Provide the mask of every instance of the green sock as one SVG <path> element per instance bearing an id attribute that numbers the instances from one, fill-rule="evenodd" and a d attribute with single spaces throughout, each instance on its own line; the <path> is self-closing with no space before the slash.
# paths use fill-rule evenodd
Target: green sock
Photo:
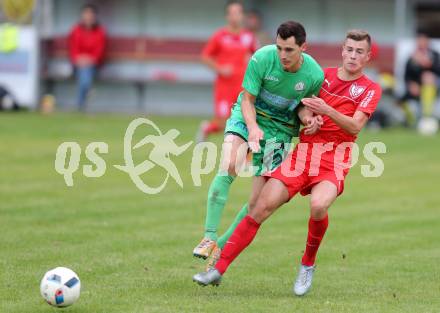
<path id="1" fill-rule="evenodd" d="M 241 221 L 248 213 L 248 203 L 246 203 L 238 213 L 235 218 L 234 220 L 225 233 L 219 238 L 217 242 L 218 246 L 222 249 L 234 231 L 237 226 Z"/>
<path id="2" fill-rule="evenodd" d="M 221 216 L 226 202 L 228 197 L 230 186 L 236 177 L 228 175 L 223 175 L 218 173 L 212 182 L 208 192 L 207 213 L 205 223 L 205 237 L 209 238 L 216 241 L 217 239 L 217 230 L 220 223 Z"/>

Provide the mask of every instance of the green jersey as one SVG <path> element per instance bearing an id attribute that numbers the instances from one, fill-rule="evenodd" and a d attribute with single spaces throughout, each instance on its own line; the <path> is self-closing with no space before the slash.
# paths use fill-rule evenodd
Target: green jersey
<path id="1" fill-rule="evenodd" d="M 247 91 L 256 97 L 255 105 L 257 114 L 262 115 L 275 121 L 285 126 L 293 127 L 296 131 L 293 135 L 297 137 L 297 132 L 299 128 L 299 121 L 295 110 L 303 98 L 318 94 L 324 79 L 324 73 L 320 66 L 310 55 L 303 53 L 303 63 L 297 72 L 288 72 L 283 69 L 277 51 L 276 45 L 269 45 L 257 50 L 250 60 L 246 71 L 242 86 Z M 237 99 L 237 105 L 241 107 L 242 93 Z"/>
<path id="2" fill-rule="evenodd" d="M 260 141 L 261 151 L 253 154 L 253 165 L 257 167 L 256 176 L 262 175 L 265 171 L 278 167 L 287 154 L 284 144 L 290 143 L 293 137 L 298 135 L 300 124 L 296 109 L 302 98 L 318 95 L 324 76 L 322 69 L 312 57 L 303 53 L 304 61 L 299 70 L 294 73 L 284 71 L 280 62 L 275 45 L 270 45 L 260 49 L 254 54 L 249 62 L 243 82 L 242 87 L 256 97 L 255 105 L 257 114 L 256 119 L 257 123 L 264 133 L 264 139 Z M 242 94 L 240 94 L 225 127 L 225 134 L 232 134 L 248 140 L 248 130 L 241 109 Z M 273 140 L 282 145 L 267 155 L 264 153 L 267 144 Z"/>

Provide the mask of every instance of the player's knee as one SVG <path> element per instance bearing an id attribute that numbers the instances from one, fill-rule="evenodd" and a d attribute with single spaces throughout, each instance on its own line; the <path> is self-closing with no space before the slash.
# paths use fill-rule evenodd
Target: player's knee
<path id="1" fill-rule="evenodd" d="M 320 219 L 324 218 L 327 214 L 328 206 L 329 206 L 326 201 L 318 198 L 312 198 L 310 204 L 311 213 L 311 217 L 315 219 Z"/>
<path id="2" fill-rule="evenodd" d="M 423 84 L 434 84 L 436 83 L 436 79 L 435 74 L 429 71 L 426 71 L 422 73 L 421 79 Z"/>
<path id="3" fill-rule="evenodd" d="M 235 162 L 229 162 L 228 167 L 227 165 L 227 169 L 228 175 L 235 176 L 237 176 L 237 174 Z"/>
<path id="4" fill-rule="evenodd" d="M 268 207 L 264 202 L 259 202 L 252 206 L 250 204 L 249 209 L 249 214 L 256 222 L 260 224 L 264 222 L 265 219 L 269 216 L 269 212 Z"/>
<path id="5" fill-rule="evenodd" d="M 235 163 L 233 160 L 229 159 L 230 160 L 223 160 L 222 164 L 221 164 L 220 168 L 222 172 L 227 172 L 228 175 L 233 176 L 237 176 L 236 168 Z"/>
<path id="6" fill-rule="evenodd" d="M 251 209 L 255 208 L 255 205 L 256 207 L 258 197 L 253 195 L 252 195 L 250 199 L 249 200 L 248 204 L 249 208 L 249 211 L 251 211 Z"/>

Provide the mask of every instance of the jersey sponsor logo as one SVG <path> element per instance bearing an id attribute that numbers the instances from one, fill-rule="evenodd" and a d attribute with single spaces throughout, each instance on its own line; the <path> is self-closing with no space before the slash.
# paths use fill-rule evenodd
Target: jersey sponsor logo
<path id="1" fill-rule="evenodd" d="M 360 104 L 361 109 L 362 108 L 366 108 L 370 102 L 373 97 L 375 93 L 375 90 L 369 90 L 367 94 Z"/>
<path id="2" fill-rule="evenodd" d="M 295 109 L 300 102 L 295 99 L 289 100 L 279 96 L 274 95 L 269 93 L 263 89 L 260 93 L 255 102 L 255 106 L 257 110 L 262 111 L 268 114 L 271 118 L 276 119 L 282 122 L 289 124 L 294 117 L 295 113 Z"/>
<path id="3" fill-rule="evenodd" d="M 272 75 L 268 75 L 263 79 L 271 81 L 279 82 L 279 79 L 276 77 Z"/>
<path id="4" fill-rule="evenodd" d="M 303 91 L 305 89 L 305 85 L 304 82 L 299 82 L 294 86 L 296 87 L 294 87 L 296 91 Z"/>
<path id="5" fill-rule="evenodd" d="M 229 35 L 227 35 L 222 38 L 222 43 L 226 45 L 232 45 L 233 43 L 233 38 Z"/>
<path id="6" fill-rule="evenodd" d="M 328 89 L 330 87 L 330 83 L 327 79 L 324 80 L 327 84 Z"/>
<path id="7" fill-rule="evenodd" d="M 244 34 L 240 36 L 240 41 L 242 45 L 247 47 L 251 45 L 252 41 L 252 36 L 249 34 Z"/>
<path id="8" fill-rule="evenodd" d="M 365 86 L 360 86 L 356 84 L 358 83 L 353 83 L 351 86 L 349 91 L 352 98 L 354 99 L 358 97 L 364 92 L 366 88 Z"/>
<path id="9" fill-rule="evenodd" d="M 295 99 L 288 99 L 278 95 L 272 93 L 263 88 L 261 88 L 260 92 L 259 97 L 262 101 L 263 102 L 279 110 L 286 110 L 284 109 L 294 106 L 295 108 L 298 103 L 299 102 Z M 260 102 L 261 101 L 256 101 L 256 106 L 258 106 Z M 279 113 L 283 114 L 283 111 Z"/>

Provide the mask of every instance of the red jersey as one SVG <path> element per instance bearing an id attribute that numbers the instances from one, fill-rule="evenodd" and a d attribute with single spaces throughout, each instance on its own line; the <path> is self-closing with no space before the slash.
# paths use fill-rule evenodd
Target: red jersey
<path id="1" fill-rule="evenodd" d="M 105 32 L 104 28 L 98 25 L 89 29 L 85 27 L 80 24 L 75 25 L 69 35 L 69 55 L 71 60 L 75 65 L 78 55 L 85 54 L 91 57 L 93 60 L 94 66 L 102 62 L 104 56 L 105 42 Z"/>
<path id="2" fill-rule="evenodd" d="M 356 80 L 348 81 L 341 80 L 337 75 L 339 68 L 325 68 L 324 73 L 325 77 L 319 95 L 326 103 L 334 108 L 339 112 L 345 115 L 352 117 L 357 110 L 366 113 L 369 117 L 374 112 L 381 97 L 381 87 L 376 83 L 368 78 L 365 74 Z M 324 123 L 316 135 L 323 137 L 327 135 L 346 141 L 356 141 L 356 136 L 349 134 L 343 130 L 333 121 L 327 116 L 323 116 Z M 309 143 L 312 136 L 302 134 L 301 139 Z"/>
<path id="3" fill-rule="evenodd" d="M 233 69 L 233 74 L 229 77 L 218 77 L 217 81 L 239 81 L 240 86 L 250 57 L 255 52 L 256 51 L 256 41 L 254 35 L 250 32 L 246 30 L 241 30 L 238 34 L 230 32 L 227 28 L 222 28 L 217 31 L 214 34 L 209 40 L 202 52 L 203 56 L 214 58 L 218 65 L 230 65 Z"/>

